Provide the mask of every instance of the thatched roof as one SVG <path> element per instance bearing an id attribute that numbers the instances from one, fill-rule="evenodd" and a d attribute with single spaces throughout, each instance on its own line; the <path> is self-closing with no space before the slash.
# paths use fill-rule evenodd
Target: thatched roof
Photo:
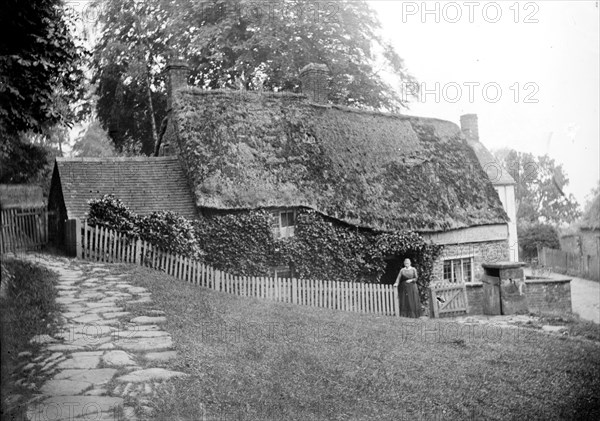
<path id="1" fill-rule="evenodd" d="M 203 208 L 236 209 L 305 206 L 350 224 L 381 230 L 407 229 L 424 232 L 439 231 L 481 225 L 504 223 L 508 220 L 497 194 L 457 125 L 447 121 L 399 115 L 359 111 L 341 107 L 309 104 L 303 95 L 228 91 L 202 91 L 191 87 L 175 91 L 172 116 L 179 152 L 195 188 L 197 204 Z"/>
<path id="2" fill-rule="evenodd" d="M 189 218 L 196 217 L 195 203 L 179 160 L 175 157 L 108 157 L 104 158 L 56 158 L 51 187 L 51 197 L 53 189 L 59 189 L 62 195 L 68 218 L 85 218 L 89 210 L 88 200 L 101 198 L 104 194 L 111 194 L 118 198 L 135 213 L 143 216 L 155 211 L 172 211 Z"/>

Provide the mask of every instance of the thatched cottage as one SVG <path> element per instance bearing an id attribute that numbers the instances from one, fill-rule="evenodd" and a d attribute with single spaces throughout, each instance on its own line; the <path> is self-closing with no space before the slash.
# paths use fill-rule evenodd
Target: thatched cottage
<path id="1" fill-rule="evenodd" d="M 182 62 L 168 66 L 169 98 L 169 114 L 162 127 L 157 155 L 178 157 L 192 189 L 199 214 L 232 213 L 265 208 L 273 215 L 273 234 L 278 238 L 294 236 L 295 215 L 302 209 L 311 209 L 328 219 L 352 228 L 381 232 L 413 231 L 434 242 L 445 246 L 443 255 L 435 264 L 435 274 L 438 279 L 469 282 L 477 280 L 482 274 L 481 263 L 487 260 L 516 260 L 516 231 L 514 205 L 514 181 L 505 173 L 492 178 L 486 160 L 494 160 L 478 139 L 476 116 L 463 116 L 463 129 L 451 122 L 429 118 L 364 111 L 327 104 L 327 67 L 320 65 L 309 65 L 302 69 L 303 94 L 217 90 L 205 91 L 187 86 L 188 69 Z M 398 261 L 403 256 L 390 256 Z"/>

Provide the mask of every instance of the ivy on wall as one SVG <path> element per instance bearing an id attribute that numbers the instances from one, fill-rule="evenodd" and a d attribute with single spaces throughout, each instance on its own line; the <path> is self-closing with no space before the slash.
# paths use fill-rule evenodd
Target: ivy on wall
<path id="1" fill-rule="evenodd" d="M 395 272 L 389 277 L 382 277 L 391 262 L 397 265 L 406 257 L 411 258 L 420 275 L 418 283 L 422 302 L 426 303 L 426 289 L 432 277 L 433 264 L 441 252 L 441 246 L 426 242 L 417 232 L 376 232 L 340 223 L 309 209 L 301 209 L 297 211 L 294 237 L 275 240 L 271 228 L 273 222 L 271 213 L 265 210 L 252 210 L 223 213 L 217 212 L 203 215 L 197 221 L 190 221 L 169 212 L 159 212 L 143 217 L 135 216 L 119 201 L 111 197 L 90 202 L 90 223 L 112 227 L 139 237 L 170 251 L 197 258 L 211 266 L 235 275 L 266 276 L 274 266 L 290 265 L 294 272 L 294 276 L 301 278 L 357 282 L 375 282 L 394 283 Z"/>

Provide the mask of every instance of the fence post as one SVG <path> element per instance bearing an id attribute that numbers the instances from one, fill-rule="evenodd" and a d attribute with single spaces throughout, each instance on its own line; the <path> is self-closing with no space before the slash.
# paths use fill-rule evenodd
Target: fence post
<path id="1" fill-rule="evenodd" d="M 78 258 L 82 258 L 82 230 L 81 221 L 79 218 L 75 218 L 75 247 L 76 257 Z"/>
<path id="2" fill-rule="evenodd" d="M 400 317 L 400 315 L 399 300 L 398 287 L 396 287 L 392 286 L 394 292 L 393 296 L 394 294 L 393 300 L 394 298 L 394 311 L 397 317 Z"/>
<path id="3" fill-rule="evenodd" d="M 136 250 L 135 255 L 135 259 L 134 263 L 140 265 L 141 265 L 141 240 L 138 238 L 136 241 L 136 246 L 135 244 Z"/>

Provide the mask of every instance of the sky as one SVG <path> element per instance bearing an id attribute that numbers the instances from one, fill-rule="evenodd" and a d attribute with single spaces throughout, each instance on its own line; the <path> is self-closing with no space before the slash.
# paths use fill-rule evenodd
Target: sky
<path id="1" fill-rule="evenodd" d="M 410 104 L 407 114 L 444 119 L 460 124 L 460 115 L 471 113 L 478 114 L 480 139 L 489 150 L 506 147 L 538 156 L 547 154 L 563 167 L 570 182 L 566 190 L 583 206 L 589 193 L 598 184 L 600 155 L 599 114 L 599 10 L 597 1 L 458 1 L 454 2 L 380 0 L 368 2 L 379 15 L 384 37 L 392 42 L 411 74 L 417 78 L 419 88 L 428 92 Z"/>

